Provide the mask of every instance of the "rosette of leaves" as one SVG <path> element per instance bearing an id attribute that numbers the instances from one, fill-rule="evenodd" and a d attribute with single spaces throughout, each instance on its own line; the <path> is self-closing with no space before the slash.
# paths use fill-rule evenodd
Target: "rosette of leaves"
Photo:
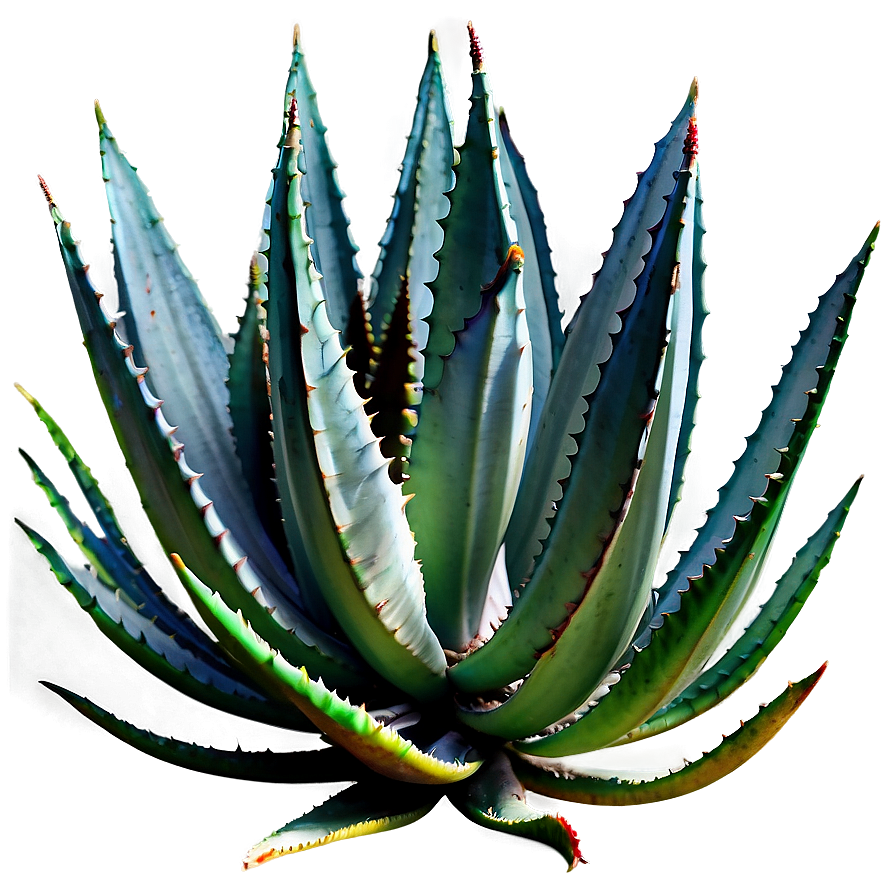
<path id="1" fill-rule="evenodd" d="M 133 551 L 97 481 L 44 406 L 22 389 L 62 453 L 94 516 L 84 523 L 30 456 L 25 459 L 89 566 L 72 565 L 35 529 L 19 523 L 59 580 L 107 638 L 161 680 L 211 707 L 255 721 L 323 735 L 324 749 L 295 753 L 227 751 L 184 743 L 137 728 L 62 686 L 47 684 L 83 714 L 129 744 L 169 762 L 211 774 L 271 782 L 352 782 L 349 787 L 260 841 L 245 857 L 247 868 L 286 853 L 411 823 L 446 796 L 466 817 L 483 826 L 548 843 L 573 867 L 582 859 L 576 834 L 563 818 L 529 806 L 525 789 L 569 801 L 619 805 L 666 799 L 703 787 L 742 764 L 781 728 L 814 686 L 825 668 L 794 684 L 698 762 L 656 774 L 584 771 L 558 759 L 644 738 L 681 724 L 719 703 L 753 674 L 799 613 L 828 560 L 859 484 L 855 484 L 801 549 L 756 618 L 742 618 L 828 391 L 877 228 L 817 303 L 755 432 L 693 542 L 670 571 L 657 566 L 684 484 L 702 357 L 704 233 L 695 112 L 696 82 L 629 199 L 594 283 L 564 328 L 544 222 L 534 187 L 492 93 L 479 41 L 470 26 L 473 89 L 464 141 L 456 146 L 435 37 L 431 36 L 412 126 L 376 268 L 365 291 L 324 128 L 296 30 L 279 149 L 265 211 L 262 245 L 251 261 L 245 312 L 233 337 L 224 334 L 208 309 L 143 185 L 97 106 L 103 174 L 110 206 L 119 312 L 109 311 L 90 280 L 69 224 L 42 181 L 98 388 L 150 522 L 210 635 L 161 590 Z M 727 651 L 716 650 L 735 626 L 746 629 Z"/>

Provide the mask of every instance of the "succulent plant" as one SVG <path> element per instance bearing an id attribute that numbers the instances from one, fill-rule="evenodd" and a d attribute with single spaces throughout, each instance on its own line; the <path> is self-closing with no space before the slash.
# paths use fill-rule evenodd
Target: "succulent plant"
<path id="1" fill-rule="evenodd" d="M 812 312 L 759 424 L 697 536 L 670 571 L 657 567 L 684 486 L 702 356 L 704 235 L 695 112 L 696 82 L 629 199 L 594 283 L 564 328 L 543 214 L 504 115 L 495 106 L 479 40 L 470 26 L 473 89 L 464 143 L 457 148 L 433 35 L 392 211 L 366 295 L 298 31 L 286 90 L 280 147 L 238 332 L 226 337 L 212 317 L 149 196 L 97 107 L 104 178 L 112 217 L 119 313 L 105 309 L 67 223 L 43 181 L 86 345 L 103 401 L 152 526 L 212 638 L 159 587 L 132 550 L 95 478 L 38 399 L 21 390 L 45 424 L 95 515 L 87 525 L 30 456 L 25 461 L 90 565 L 87 573 L 69 564 L 41 534 L 19 523 L 59 580 L 107 637 L 140 665 L 185 694 L 225 712 L 289 729 L 321 732 L 329 746 L 303 753 L 257 753 L 201 747 L 143 731 L 57 684 L 48 686 L 109 733 L 165 761 L 212 774 L 272 782 L 354 782 L 349 788 L 271 834 L 248 852 L 245 866 L 340 839 L 402 826 L 424 816 L 443 796 L 475 823 L 549 844 L 573 867 L 583 858 L 570 823 L 526 804 L 526 790 L 574 802 L 619 805 L 666 799 L 701 788 L 741 765 L 779 730 L 814 687 L 825 667 L 793 685 L 699 761 L 652 778 L 578 769 L 559 758 L 652 737 L 719 704 L 754 673 L 802 608 L 829 558 L 860 482 L 855 484 L 803 546 L 756 618 L 742 619 L 836 368 L 877 226 Z M 724 653 L 718 647 L 739 625 L 746 630 Z"/>

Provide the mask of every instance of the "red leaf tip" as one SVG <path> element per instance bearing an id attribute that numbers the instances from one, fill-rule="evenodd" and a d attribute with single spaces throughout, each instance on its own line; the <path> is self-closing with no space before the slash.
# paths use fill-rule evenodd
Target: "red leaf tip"
<path id="1" fill-rule="evenodd" d="M 467 25 L 470 41 L 470 55 L 473 61 L 473 73 L 483 72 L 483 57 L 481 43 L 470 20 Z"/>
<path id="2" fill-rule="evenodd" d="M 55 207 L 56 205 L 48 186 L 42 175 L 38 175 L 39 184 L 50 207 Z"/>
<path id="3" fill-rule="evenodd" d="M 580 842 L 577 833 L 563 816 L 558 814 L 554 816 L 569 837 L 573 852 L 573 857 L 567 869 L 569 871 L 573 870 L 579 863 L 584 864 L 589 863 L 582 854 L 580 847 Z"/>

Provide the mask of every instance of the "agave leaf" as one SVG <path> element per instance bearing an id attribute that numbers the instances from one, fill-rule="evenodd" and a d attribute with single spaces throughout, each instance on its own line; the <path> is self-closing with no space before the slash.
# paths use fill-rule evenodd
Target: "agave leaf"
<path id="1" fill-rule="evenodd" d="M 152 620 L 156 628 L 167 637 L 176 636 L 181 645 L 209 662 L 220 663 L 224 657 L 190 617 L 169 600 L 125 544 L 121 542 L 119 551 L 115 551 L 107 540 L 99 537 L 86 525 L 78 520 L 70 508 L 68 500 L 60 493 L 53 483 L 24 451 L 20 451 L 30 468 L 35 482 L 47 496 L 52 507 L 57 510 L 70 535 L 89 562 L 103 587 L 113 592 L 120 591 L 134 610 L 148 620 Z"/>
<path id="2" fill-rule="evenodd" d="M 527 804 L 524 789 L 517 778 L 505 753 L 499 750 L 476 776 L 447 790 L 452 803 L 465 817 L 486 828 L 535 840 L 555 849 L 568 863 L 568 872 L 580 862 L 586 862 L 581 853 L 576 833 L 562 816 L 538 812 Z"/>
<path id="3" fill-rule="evenodd" d="M 326 802 L 274 832 L 252 848 L 244 860 L 244 869 L 255 867 L 275 858 L 342 840 L 402 827 L 415 821 L 427 814 L 443 796 L 440 789 L 389 782 L 366 781 L 354 785 L 330 798 Z"/>
<path id="4" fill-rule="evenodd" d="M 299 130 L 294 114 L 274 173 L 269 256 L 270 367 L 277 470 L 285 492 L 285 508 L 293 523 L 287 530 L 291 545 L 298 537 L 308 570 L 339 623 L 372 666 L 398 687 L 425 700 L 445 692 L 445 656 L 426 619 L 422 577 L 414 558 L 413 539 L 404 514 L 404 499 L 389 475 L 389 461 L 382 456 L 335 331 L 329 321 L 305 233 L 298 164 Z"/>
<path id="5" fill-rule="evenodd" d="M 787 689 L 732 734 L 725 737 L 720 745 L 695 762 L 686 764 L 677 771 L 661 770 L 656 772 L 594 771 L 583 772 L 559 764 L 537 763 L 520 756 L 513 757 L 514 770 L 523 784 L 538 793 L 563 800 L 602 805 L 633 805 L 674 798 L 700 789 L 718 780 L 736 769 L 759 751 L 781 729 L 810 693 L 826 668 L 826 664 L 813 674 L 796 683 L 789 683 Z"/>
<path id="6" fill-rule="evenodd" d="M 559 361 L 565 337 L 561 325 L 562 315 L 555 283 L 556 275 L 551 262 L 544 219 L 535 189 L 526 170 L 524 159 L 512 140 L 503 108 L 499 113 L 499 139 L 498 156 L 510 206 L 510 214 L 516 225 L 520 244 L 527 260 L 523 272 L 527 324 L 532 345 L 533 365 L 533 392 L 529 435 L 534 434 L 549 389 L 552 376 Z M 531 439 L 527 444 L 527 453 L 531 446 Z"/>
<path id="7" fill-rule="evenodd" d="M 566 341 L 541 418 L 544 423 L 536 430 L 506 538 L 506 562 L 511 588 L 515 589 L 530 576 L 534 562 L 549 531 L 549 522 L 562 495 L 560 484 L 570 476 L 570 456 L 578 450 L 573 437 L 582 431 L 589 406 L 584 399 L 594 391 L 600 378 L 600 369 L 612 352 L 611 335 L 619 330 L 618 314 L 630 306 L 636 293 L 635 280 L 644 267 L 644 258 L 652 245 L 649 230 L 661 220 L 665 209 L 665 197 L 673 191 L 673 175 L 682 162 L 680 153 L 696 103 L 696 81 L 683 107 L 667 134 L 658 142 L 651 164 L 639 177 L 637 187 L 614 230 L 614 239 L 591 290 L 584 298 L 566 332 Z"/>
<path id="8" fill-rule="evenodd" d="M 681 597 L 706 566 L 712 565 L 721 550 L 735 552 L 749 530 L 738 525 L 757 502 L 772 511 L 762 515 L 766 533 L 755 543 L 752 555 L 747 556 L 747 574 L 729 581 L 732 589 L 723 612 L 714 617 L 702 640 L 702 645 L 680 677 L 681 687 L 690 682 L 718 644 L 746 602 L 763 567 L 785 501 L 824 404 L 846 337 L 855 297 L 873 248 L 879 226 L 875 226 L 859 253 L 820 300 L 798 342 L 758 426 L 727 483 L 690 549 L 684 554 L 661 588 L 651 630 L 663 625 L 662 618 L 678 609 Z M 636 643 L 641 650 L 649 642 L 649 630 Z M 718 573 L 712 574 L 717 583 L 722 580 Z M 711 547 L 712 555 L 703 555 Z"/>
<path id="9" fill-rule="evenodd" d="M 680 413 L 679 365 L 674 350 L 665 369 L 667 393 L 656 413 L 656 424 L 647 440 L 648 422 L 654 415 L 659 378 L 667 337 L 667 315 L 671 299 L 687 304 L 676 291 L 679 243 L 691 239 L 693 227 L 684 228 L 683 220 L 693 221 L 687 199 L 693 196 L 693 172 L 686 167 L 681 172 L 639 279 L 637 296 L 626 314 L 609 359 L 602 366 L 600 384 L 591 396 L 585 429 L 578 437 L 566 493 L 532 577 L 508 617 L 489 642 L 452 667 L 451 678 L 456 687 L 472 692 L 497 688 L 533 673 L 504 705 L 487 713 L 463 715 L 468 724 L 512 740 L 528 725 L 532 734 L 575 709 L 608 672 L 622 647 L 628 643 L 647 603 L 653 566 L 662 532 L 670 488 L 670 451 L 674 452 L 677 434 L 671 418 Z M 693 156 L 687 155 L 686 164 L 695 167 Z"/>
<path id="10" fill-rule="evenodd" d="M 695 196 L 691 208 L 693 216 L 693 230 L 692 239 L 681 246 L 679 274 L 682 304 L 676 307 L 676 315 L 688 315 L 689 309 L 690 324 L 672 328 L 673 334 L 687 332 L 689 336 L 687 376 L 683 378 L 684 384 L 684 397 L 680 423 L 677 427 L 678 439 L 672 474 L 672 484 L 664 531 L 667 538 L 674 510 L 680 500 L 685 477 L 685 469 L 690 451 L 690 440 L 694 425 L 699 394 L 698 389 L 699 374 L 704 358 L 702 340 L 702 329 L 708 313 L 705 302 L 704 279 L 706 264 L 703 255 L 703 239 L 705 232 L 702 209 L 702 182 L 698 163 L 695 181 Z"/>
<path id="11" fill-rule="evenodd" d="M 120 309 L 124 314 L 124 325 L 138 363 L 150 369 L 144 373 L 150 392 L 165 399 L 165 417 L 177 427 L 178 440 L 189 446 L 190 465 L 204 474 L 203 488 L 244 553 L 251 555 L 255 569 L 269 589 L 273 586 L 296 607 L 299 599 L 294 581 L 261 525 L 245 486 L 232 435 L 226 381 L 229 368 L 227 354 L 220 330 L 181 259 L 142 181 L 121 151 L 97 105 L 103 173 L 111 216 L 116 278 Z"/>
<path id="12" fill-rule="evenodd" d="M 263 333 L 266 317 L 263 306 L 267 293 L 256 254 L 250 265 L 248 290 L 245 313 L 239 320 L 239 329 L 233 338 L 233 348 L 230 354 L 227 383 L 233 435 L 244 479 L 249 487 L 256 512 L 269 537 L 283 559 L 288 562 L 290 556 L 286 542 L 273 467 L 274 459 L 271 441 L 271 414 L 265 361 L 265 340 Z M 310 611 L 316 607 L 311 602 L 306 608 Z"/>
<path id="13" fill-rule="evenodd" d="M 535 362 L 536 370 L 547 369 L 553 373 L 559 362 L 566 336 L 561 320 L 564 313 L 563 302 L 557 289 L 557 274 L 551 254 L 551 249 L 540 200 L 526 165 L 526 160 L 517 147 L 503 108 L 498 116 L 505 152 L 501 157 L 510 204 L 510 213 L 519 229 L 520 245 L 527 256 L 526 277 L 537 272 L 543 298 L 544 320 L 539 316 L 538 324 L 546 330 L 539 330 L 539 342 L 535 342 L 535 324 L 531 319 L 534 314 L 528 295 L 537 296 L 539 291 L 526 288 L 526 305 L 536 356 L 544 353 L 543 342 L 546 334 L 551 360 L 544 365 Z M 533 413 L 533 421 L 540 416 Z"/>
<path id="14" fill-rule="evenodd" d="M 225 750 L 188 743 L 156 734 L 120 719 L 88 699 L 56 684 L 42 681 L 43 685 L 58 695 L 91 721 L 128 745 L 158 759 L 189 770 L 236 779 L 276 783 L 319 783 L 345 781 L 368 776 L 370 771 L 348 754 L 337 748 L 283 753 L 242 751 L 239 747 L 234 751 Z"/>
<path id="15" fill-rule="evenodd" d="M 314 668 L 321 662 L 338 674 L 366 677 L 368 673 L 356 653 L 284 606 L 274 606 L 272 612 L 259 602 L 267 598 L 251 565 L 221 520 L 198 481 L 200 476 L 186 464 L 183 445 L 174 438 L 175 427 L 170 426 L 160 410 L 162 401 L 151 394 L 144 379 L 145 369 L 134 366 L 131 346 L 124 344 L 115 331 L 115 321 L 107 315 L 101 304 L 101 295 L 94 290 L 68 224 L 61 216 L 51 195 L 46 191 L 62 254 L 96 380 L 114 430 L 147 513 L 159 540 L 166 549 L 181 549 L 215 588 L 252 620 L 279 649 Z M 284 596 L 275 592 L 275 600 Z"/>
<path id="16" fill-rule="evenodd" d="M 408 279 L 413 337 L 419 349 L 426 345 L 428 328 L 421 320 L 432 310 L 432 296 L 427 283 L 434 279 L 436 268 L 433 256 L 442 243 L 443 233 L 435 220 L 448 212 L 448 202 L 441 196 L 452 187 L 454 156 L 451 115 L 448 106 L 435 32 L 429 35 L 427 62 L 419 86 L 417 104 L 391 212 L 380 246 L 381 250 L 371 281 L 369 313 L 375 342 L 381 342 L 401 290 L 401 279 Z"/>
<path id="17" fill-rule="evenodd" d="M 419 399 L 416 390 L 419 386 L 414 373 L 414 360 L 417 353 L 413 339 L 409 292 L 407 280 L 402 280 L 399 294 L 396 300 L 381 344 L 378 348 L 375 373 L 363 395 L 368 399 L 367 410 L 371 417 L 371 430 L 380 440 L 380 450 L 384 457 L 393 459 L 390 464 L 390 478 L 399 485 L 406 479 L 407 454 L 411 443 L 408 437 L 417 423 L 417 413 L 412 407 Z"/>
<path id="18" fill-rule="evenodd" d="M 327 312 L 333 327 L 342 332 L 346 328 L 350 310 L 359 292 L 359 281 L 364 279 L 356 260 L 357 247 L 349 231 L 349 220 L 343 208 L 343 195 L 336 176 L 336 165 L 331 156 L 326 139 L 326 130 L 319 112 L 316 93 L 310 80 L 300 40 L 299 27 L 295 26 L 293 40 L 293 57 L 284 99 L 284 136 L 287 132 L 290 103 L 295 99 L 302 128 L 302 153 L 300 165 L 305 176 L 301 183 L 301 196 L 308 206 L 305 212 L 306 230 L 312 242 L 310 248 L 315 267 L 324 278 L 322 288 L 326 301 Z"/>
<path id="19" fill-rule="evenodd" d="M 445 784 L 460 780 L 474 773 L 480 766 L 481 760 L 465 757 L 473 755 L 472 748 L 461 740 L 444 744 L 454 752 L 450 759 L 442 759 L 442 744 L 431 744 L 431 752 L 419 747 L 376 719 L 363 707 L 358 707 L 340 698 L 320 681 L 312 681 L 304 668 L 295 668 L 258 636 L 240 614 L 231 612 L 221 599 L 206 587 L 175 557 L 175 565 L 203 619 L 226 649 L 267 690 L 281 695 L 298 707 L 323 734 L 363 762 L 376 773 L 407 783 Z"/>
<path id="20" fill-rule="evenodd" d="M 456 344 L 449 358 L 444 359 L 442 379 L 436 389 L 425 388 L 420 411 L 421 423 L 415 436 L 409 467 L 408 488 L 415 494 L 406 509 L 423 565 L 428 616 L 444 647 L 463 651 L 479 630 L 488 587 L 521 473 L 531 397 L 531 352 L 525 323 L 521 249 L 513 245 L 493 282 L 481 290 L 481 308 L 455 336 Z"/>
<path id="21" fill-rule="evenodd" d="M 33 396 L 19 385 L 19 391 L 30 404 L 60 454 L 65 458 L 94 517 L 97 532 L 76 516 L 68 499 L 36 461 L 23 451 L 34 481 L 58 515 L 81 556 L 111 588 L 122 587 L 135 605 L 139 605 L 147 616 L 155 616 L 168 635 L 176 633 L 182 644 L 214 663 L 220 661 L 220 656 L 204 633 L 200 631 L 180 606 L 188 603 L 185 592 L 178 591 L 186 600 L 173 600 L 153 579 L 131 549 L 106 498 L 90 471 L 80 458 L 71 442 L 56 422 Z"/>
<path id="22" fill-rule="evenodd" d="M 508 211 L 508 203 L 498 160 L 498 140 L 491 87 L 480 57 L 474 57 L 473 85 L 466 135 L 454 168 L 455 184 L 448 196 L 450 203 L 448 215 L 439 223 L 444 233 L 444 242 L 435 257 L 439 264 L 438 275 L 432 284 L 433 308 L 425 322 L 430 326 L 423 353 L 424 363 L 421 377 L 425 390 L 437 390 L 442 378 L 444 360 L 455 350 L 456 334 L 463 330 L 466 321 L 478 313 L 481 305 L 480 292 L 482 286 L 490 282 L 504 261 L 512 244 L 517 242 L 516 230 Z M 476 39 L 470 25 L 471 41 Z M 422 406 L 421 419 L 426 412 Z"/>
<path id="23" fill-rule="evenodd" d="M 68 590 L 105 636 L 133 660 L 158 678 L 181 692 L 209 706 L 241 717 L 296 730 L 314 730 L 309 722 L 288 703 L 270 699 L 226 659 L 216 657 L 217 645 L 209 639 L 204 652 L 183 647 L 177 640 L 159 629 L 155 620 L 145 618 L 129 601 L 112 592 L 92 577 L 75 574 L 46 539 L 22 522 L 16 520 L 33 545 L 47 560 L 58 581 Z"/>
<path id="24" fill-rule="evenodd" d="M 768 486 L 761 499 L 756 499 L 750 516 L 737 519 L 735 531 L 722 548 L 716 548 L 714 565 L 704 567 L 703 575 L 690 579 L 679 610 L 667 617 L 646 648 L 632 657 L 630 668 L 597 706 L 589 710 L 571 726 L 527 745 L 525 750 L 539 755 L 565 755 L 593 750 L 613 742 L 649 719 L 652 714 L 678 696 L 699 674 L 748 599 L 762 567 L 796 471 L 817 422 L 844 340 L 855 296 L 842 292 L 841 310 L 825 363 L 817 369 L 817 387 L 812 391 L 803 417 L 795 422 L 790 442 L 780 454 L 778 471 L 767 474 Z"/>
<path id="25" fill-rule="evenodd" d="M 829 513 L 825 522 L 808 540 L 794 558 L 789 568 L 779 580 L 771 597 L 741 636 L 716 663 L 711 666 L 677 697 L 640 726 L 619 739 L 618 743 L 626 743 L 652 736 L 678 726 L 718 704 L 749 679 L 784 636 L 816 585 L 821 571 L 827 564 L 861 482 L 860 478 L 837 506 Z"/>
<path id="26" fill-rule="evenodd" d="M 703 565 L 714 563 L 714 551 L 724 545 L 731 536 L 737 518 L 749 514 L 754 499 L 763 495 L 768 475 L 775 473 L 780 464 L 779 452 L 792 441 L 796 430 L 807 428 L 806 420 L 815 417 L 820 410 L 846 334 L 846 325 L 879 230 L 879 223 L 873 229 L 860 250 L 819 301 L 793 350 L 792 358 L 785 367 L 757 429 L 747 440 L 746 450 L 735 464 L 734 470 L 692 545 L 682 556 L 662 587 L 655 622 L 661 625 L 661 614 L 675 612 L 679 605 L 679 594 L 687 589 L 689 578 L 700 574 Z M 787 448 L 794 474 L 799 464 L 799 455 Z M 813 430 L 807 429 L 806 442 Z"/>

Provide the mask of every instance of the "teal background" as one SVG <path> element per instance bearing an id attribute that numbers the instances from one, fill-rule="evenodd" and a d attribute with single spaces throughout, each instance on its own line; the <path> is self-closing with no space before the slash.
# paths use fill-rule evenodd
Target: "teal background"
<path id="1" fill-rule="evenodd" d="M 704 181 L 709 319 L 690 497 L 695 526 L 742 449 L 807 313 L 881 217 L 882 235 L 861 291 L 843 361 L 784 519 L 763 593 L 860 472 L 867 478 L 820 586 L 776 653 L 735 699 L 690 725 L 601 761 L 625 767 L 668 767 L 698 756 L 785 686 L 830 660 L 829 672 L 783 734 L 737 773 L 706 790 L 672 802 L 622 810 L 555 804 L 579 832 L 589 864 L 565 878 L 561 859 L 544 847 L 474 828 L 445 804 L 411 828 L 314 851 L 244 874 L 239 871 L 244 849 L 332 792 L 328 788 L 248 784 L 195 775 L 142 756 L 94 728 L 36 682 L 43 677 L 74 689 L 136 724 L 184 739 L 226 747 L 290 749 L 316 741 L 220 716 L 155 682 L 104 640 L 12 524 L 3 542 L 9 579 L 8 689 L 4 688 L 6 872 L 15 892 L 42 894 L 89 886 L 95 894 L 302 893 L 343 885 L 356 893 L 655 892 L 702 894 L 877 892 L 889 878 L 886 811 L 893 794 L 891 692 L 893 449 L 890 418 L 894 263 L 892 12 L 886 4 L 641 2 L 621 9 L 595 3 L 263 3 L 233 7 L 161 0 L 150 7 L 53 1 L 8 11 L 3 54 L 2 233 L 5 321 L 2 331 L 3 485 L 13 512 L 63 547 L 65 536 L 14 450 L 22 445 L 73 498 L 62 464 L 39 422 L 11 386 L 17 379 L 55 415 L 113 500 L 138 552 L 174 593 L 177 589 L 144 521 L 91 379 L 37 175 L 44 175 L 110 302 L 115 296 L 92 103 L 98 97 L 114 132 L 150 189 L 204 294 L 228 330 L 239 310 L 276 147 L 294 21 L 299 23 L 365 272 L 371 272 L 410 122 L 429 29 L 437 28 L 456 122 L 465 120 L 469 90 L 466 20 L 475 21 L 494 88 L 540 193 L 563 297 L 585 293 L 636 177 L 698 74 L 701 169 Z"/>

